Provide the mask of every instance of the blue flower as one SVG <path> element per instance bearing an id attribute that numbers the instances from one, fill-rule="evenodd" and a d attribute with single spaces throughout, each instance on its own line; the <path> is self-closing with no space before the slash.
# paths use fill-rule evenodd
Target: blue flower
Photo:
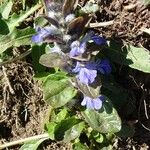
<path id="1" fill-rule="evenodd" d="M 72 71 L 73 73 L 77 73 L 77 78 L 79 79 L 81 83 L 88 84 L 86 85 L 93 83 L 97 75 L 97 71 L 98 71 L 103 74 L 109 74 L 111 71 L 111 67 L 109 61 L 106 59 L 99 60 L 101 59 L 97 60 L 95 63 L 94 61 L 83 63 L 77 62 L 75 67 Z"/>
<path id="2" fill-rule="evenodd" d="M 87 84 L 93 83 L 97 75 L 97 70 L 89 69 L 88 69 L 83 66 L 78 61 L 76 65 L 76 66 L 72 71 L 72 72 L 77 73 L 78 73 L 77 76 L 77 77 L 80 81 L 81 83 L 85 84 L 89 85 Z"/>
<path id="3" fill-rule="evenodd" d="M 100 59 L 96 61 L 96 69 L 103 74 L 107 74 L 111 73 L 112 69 L 111 68 L 110 63 L 108 59 L 101 59 L 100 61 Z"/>
<path id="4" fill-rule="evenodd" d="M 84 53 L 86 49 L 86 42 L 79 43 L 81 42 L 77 41 L 73 41 L 70 47 L 71 47 L 70 55 L 71 57 L 78 56 Z"/>
<path id="5" fill-rule="evenodd" d="M 93 31 L 91 31 L 87 33 L 81 40 L 82 41 L 73 41 L 70 47 L 71 48 L 70 55 L 72 57 L 78 56 L 84 53 L 86 49 L 87 42 L 91 40 L 93 40 L 96 44 L 101 45 L 106 43 L 106 40 L 103 38 L 97 35 L 95 35 Z"/>
<path id="6" fill-rule="evenodd" d="M 33 35 L 32 37 L 32 41 L 36 43 L 43 42 L 44 38 L 45 38 L 50 35 L 55 35 L 57 32 L 57 28 L 53 26 L 48 27 L 40 28 L 42 27 L 36 27 L 35 29 L 37 33 L 38 34 Z"/>
<path id="7" fill-rule="evenodd" d="M 102 45 L 106 44 L 106 40 L 104 38 L 97 35 L 93 35 L 91 38 L 94 42 L 95 43 L 98 45 Z"/>
<path id="8" fill-rule="evenodd" d="M 94 99 L 93 99 L 87 96 L 84 96 L 84 98 L 82 102 L 81 103 L 82 106 L 86 106 L 87 109 L 93 109 L 97 110 L 101 109 L 102 105 L 103 102 L 105 98 L 104 99 L 104 95 L 103 97 L 102 95 L 98 97 Z"/>

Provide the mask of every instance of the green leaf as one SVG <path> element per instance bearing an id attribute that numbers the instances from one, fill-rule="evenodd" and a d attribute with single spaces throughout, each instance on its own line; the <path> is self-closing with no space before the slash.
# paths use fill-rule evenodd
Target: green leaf
<path id="1" fill-rule="evenodd" d="M 55 134 L 54 134 L 55 132 L 55 128 L 57 124 L 54 122 L 49 122 L 51 123 L 46 123 L 46 129 L 49 135 L 49 138 L 52 140 L 56 139 L 55 138 Z"/>
<path id="2" fill-rule="evenodd" d="M 22 45 L 30 45 L 31 43 L 31 38 L 32 36 L 35 32 L 33 28 L 29 27 L 21 30 L 17 30 L 17 28 L 13 33 L 6 35 L 1 36 L 0 39 L 0 54 L 4 52 L 7 49 L 14 46 L 14 47 L 18 47 Z"/>
<path id="3" fill-rule="evenodd" d="M 43 45 L 38 46 L 40 45 L 34 45 L 32 48 L 32 52 L 31 53 L 32 57 L 32 61 L 33 67 L 36 72 L 41 72 L 45 71 L 46 68 L 42 65 L 39 63 L 39 59 L 41 55 L 45 53 L 45 44 L 41 44 Z"/>
<path id="4" fill-rule="evenodd" d="M 1 13 L 3 18 L 6 19 L 8 19 L 10 13 L 13 5 L 13 2 L 10 0 L 11 1 L 7 2 L 3 5 L 3 9 L 1 9 Z M 5 7 L 4 8 L 4 6 L 5 6 Z"/>
<path id="5" fill-rule="evenodd" d="M 99 8 L 98 4 L 94 4 L 93 2 L 89 1 L 84 5 L 86 6 L 82 7 L 80 11 L 88 14 L 93 13 L 94 13 L 99 10 Z"/>
<path id="6" fill-rule="evenodd" d="M 4 20 L 0 19 L 0 39 L 3 35 L 7 35 L 9 33 L 9 29 L 7 24 Z"/>
<path id="7" fill-rule="evenodd" d="M 65 78 L 56 74 L 52 74 L 54 75 L 49 76 L 45 82 L 44 82 L 43 86 L 44 96 L 44 100 L 48 102 L 51 106 L 55 108 L 60 107 L 64 105 L 70 101 L 75 96 L 77 91 L 71 86 L 67 78 L 65 76 Z"/>
<path id="8" fill-rule="evenodd" d="M 20 23 L 24 21 L 24 20 L 38 9 L 42 6 L 39 4 L 38 4 L 32 7 L 28 10 L 26 10 L 26 11 L 19 14 L 20 15 L 14 14 L 13 14 L 9 20 L 7 22 L 9 28 L 10 34 L 14 29 L 14 28 L 18 26 L 19 24 Z"/>
<path id="9" fill-rule="evenodd" d="M 109 46 L 109 50 L 106 50 L 105 53 L 111 60 L 122 65 L 125 65 L 138 70 L 148 73 L 150 73 L 150 56 L 149 51 L 145 50 L 147 49 L 142 48 L 138 48 L 131 45 L 127 45 L 127 46 L 123 48 L 122 46 L 114 42 L 110 42 Z"/>
<path id="10" fill-rule="evenodd" d="M 85 95 L 94 99 L 95 98 L 97 98 L 100 94 L 100 87 L 102 86 L 94 86 L 94 87 L 87 85 L 83 84 L 79 81 L 75 79 L 76 84 L 78 89 Z"/>
<path id="11" fill-rule="evenodd" d="M 84 127 L 84 122 L 81 122 L 81 120 L 77 119 L 74 117 L 71 118 L 63 120 L 56 126 L 55 131 L 55 139 L 60 141 L 63 140 L 65 142 L 71 142 L 69 141 L 73 140 L 79 136 Z"/>
<path id="12" fill-rule="evenodd" d="M 150 0 L 143 0 L 144 4 L 145 5 L 149 5 L 150 4 Z"/>
<path id="13" fill-rule="evenodd" d="M 81 112 L 83 116 L 84 117 L 86 122 L 95 130 L 101 133 L 114 133 L 120 131 L 121 127 L 121 121 L 119 117 L 117 112 L 113 106 L 111 102 L 107 97 L 105 101 L 103 104 L 103 106 L 100 111 L 93 110 L 91 109 L 87 109 Z"/>
<path id="14" fill-rule="evenodd" d="M 68 55 L 63 55 L 59 53 L 53 52 L 52 53 L 46 54 L 44 54 L 41 56 L 39 61 L 40 63 L 41 64 L 47 67 L 52 67 L 53 68 L 58 67 L 59 68 L 63 68 L 69 64 L 69 57 L 66 56 Z"/>
<path id="15" fill-rule="evenodd" d="M 131 127 L 125 124 L 122 124 L 122 127 L 120 131 L 116 133 L 115 134 L 120 137 L 123 138 L 133 137 L 135 132 L 135 128 L 133 127 Z"/>
<path id="16" fill-rule="evenodd" d="M 68 114 L 68 112 L 66 108 L 64 108 L 56 115 L 55 122 L 57 122 L 58 123 L 65 119 Z"/>
<path id="17" fill-rule="evenodd" d="M 128 99 L 127 100 L 129 92 L 118 84 L 119 83 L 116 83 L 112 76 L 109 76 L 109 78 L 104 76 L 101 77 L 102 85 L 101 92 L 105 95 L 110 99 L 111 99 L 111 100 L 113 104 L 117 109 L 118 111 L 118 109 L 122 109 L 122 106 L 123 108 L 126 103 L 127 103 Z"/>
<path id="18" fill-rule="evenodd" d="M 74 144 L 73 143 L 72 149 L 75 150 L 89 150 L 85 145 L 79 142 Z"/>
<path id="19" fill-rule="evenodd" d="M 36 140 L 29 142 L 26 143 L 22 146 L 21 147 L 19 150 L 37 150 L 37 149 L 41 143 L 47 139 L 48 138 L 43 138 L 39 140 Z"/>

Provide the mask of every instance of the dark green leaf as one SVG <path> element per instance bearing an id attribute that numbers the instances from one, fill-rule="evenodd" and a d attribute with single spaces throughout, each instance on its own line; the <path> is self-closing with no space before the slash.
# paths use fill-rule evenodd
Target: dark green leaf
<path id="1" fill-rule="evenodd" d="M 133 136 L 135 132 L 135 131 L 134 127 L 129 127 L 128 125 L 124 124 L 123 123 L 121 130 L 119 132 L 115 133 L 116 135 L 122 138 L 124 138 L 133 137 Z"/>
<path id="2" fill-rule="evenodd" d="M 82 121 L 73 117 L 68 119 L 63 120 L 56 126 L 55 131 L 55 139 L 60 141 L 63 140 L 65 142 L 71 142 L 69 141 L 73 140 L 79 136 L 84 127 L 84 122 L 80 122 Z"/>
<path id="3" fill-rule="evenodd" d="M 46 69 L 43 65 L 39 64 L 39 59 L 41 55 L 45 53 L 45 44 L 41 44 L 43 45 L 38 46 L 40 45 L 36 45 L 32 47 L 32 53 L 31 51 L 32 58 L 33 62 L 32 60 L 33 66 L 33 68 L 36 70 L 34 71 L 41 72 L 45 71 L 45 69 Z"/>
<path id="4" fill-rule="evenodd" d="M 83 111 L 82 112 L 83 117 L 84 117 L 86 122 L 95 130 L 101 133 L 114 133 L 120 131 L 121 127 L 121 121 L 119 117 L 117 112 L 113 106 L 110 100 L 107 98 L 103 104 L 103 106 L 100 111 L 93 110 L 91 109 L 87 109 Z"/>
<path id="5" fill-rule="evenodd" d="M 44 82 L 43 86 L 44 90 L 43 89 L 44 93 L 44 97 L 45 101 L 47 101 L 51 106 L 56 108 L 59 107 L 63 106 L 64 105 L 70 101 L 76 94 L 76 90 L 71 86 L 67 78 L 63 78 L 62 76 L 57 76 L 57 74 L 49 76 L 45 82 Z"/>

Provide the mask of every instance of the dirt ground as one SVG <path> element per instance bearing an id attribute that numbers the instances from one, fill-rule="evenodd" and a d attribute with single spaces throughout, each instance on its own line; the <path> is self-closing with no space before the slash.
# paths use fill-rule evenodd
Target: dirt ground
<path id="1" fill-rule="evenodd" d="M 46 114 L 48 107 L 43 100 L 41 88 L 39 83 L 33 79 L 34 73 L 35 75 L 32 65 L 28 60 L 25 59 L 10 63 L 0 67 L 0 144 L 7 142 L 43 133 L 43 119 Z M 113 24 L 109 26 L 95 28 L 95 30 L 101 34 L 108 39 L 112 39 L 126 42 L 131 43 L 136 46 L 142 46 L 150 50 L 150 36 L 146 33 L 145 33 L 140 29 L 145 28 L 150 28 L 150 7 L 146 7 L 140 3 L 142 1 L 132 0 L 99 0 L 98 2 L 100 5 L 100 11 L 96 13 L 95 19 L 92 20 L 92 22 L 107 22 L 113 20 Z M 132 126 L 135 126 L 135 133 L 134 137 L 126 139 L 118 139 L 116 149 L 121 150 L 143 150 L 150 149 L 150 83 L 150 75 L 142 73 L 138 71 L 132 71 L 131 78 L 124 76 L 125 70 L 120 70 L 119 79 L 118 84 L 119 82 L 122 86 L 131 90 L 135 93 L 136 97 L 135 101 L 136 107 L 134 113 L 129 116 L 125 118 Z M 51 150 L 52 149 L 60 150 L 69 149 L 65 144 L 65 146 L 59 143 L 49 142 L 45 142 L 41 147 L 41 149 Z M 8 149 L 16 150 L 19 148 L 17 147 L 10 148 Z M 126 84 L 124 84 L 123 80 L 126 80 Z"/>

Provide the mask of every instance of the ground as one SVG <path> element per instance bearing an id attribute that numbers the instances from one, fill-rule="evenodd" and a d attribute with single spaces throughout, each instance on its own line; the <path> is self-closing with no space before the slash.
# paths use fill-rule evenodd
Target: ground
<path id="1" fill-rule="evenodd" d="M 23 60 L 18 60 L 11 63 L 6 64 L 0 68 L 0 126 L 0 144 L 3 143 L 43 133 L 43 119 L 47 112 L 48 107 L 45 103 L 42 96 L 42 92 L 40 83 L 33 79 L 35 73 L 32 65 L 31 61 L 25 58 L 21 59 Z M 100 11 L 96 13 L 95 19 L 92 20 L 92 22 L 104 22 L 113 21 L 112 25 L 100 27 L 95 27 L 96 31 L 108 39 L 113 39 L 117 41 L 123 41 L 129 43 L 131 43 L 136 46 L 142 46 L 150 50 L 150 36 L 142 31 L 143 28 L 150 28 L 150 7 L 146 7 L 142 5 L 140 0 L 139 1 L 135 0 L 106 0 L 99 0 L 98 2 L 100 5 Z M 120 66 L 119 82 L 123 87 L 133 91 L 136 96 L 135 103 L 135 111 L 129 116 L 125 118 L 128 123 L 132 126 L 135 126 L 135 133 L 134 137 L 125 139 L 118 139 L 116 143 L 116 149 L 123 150 L 132 150 L 136 149 L 143 150 L 149 149 L 150 145 L 150 118 L 149 120 L 150 112 L 150 75 L 137 71 L 132 71 L 130 78 L 123 75 L 125 71 Z M 64 145 L 60 143 L 50 142 L 48 143 L 44 143 L 41 147 L 41 149 L 57 149 L 61 150 L 65 149 L 69 149 L 69 146 Z M 20 49 L 14 50 L 14 57 L 22 52 Z M 19 147 L 14 147 L 9 149 L 17 150 Z M 49 143 L 51 143 L 49 147 Z"/>

